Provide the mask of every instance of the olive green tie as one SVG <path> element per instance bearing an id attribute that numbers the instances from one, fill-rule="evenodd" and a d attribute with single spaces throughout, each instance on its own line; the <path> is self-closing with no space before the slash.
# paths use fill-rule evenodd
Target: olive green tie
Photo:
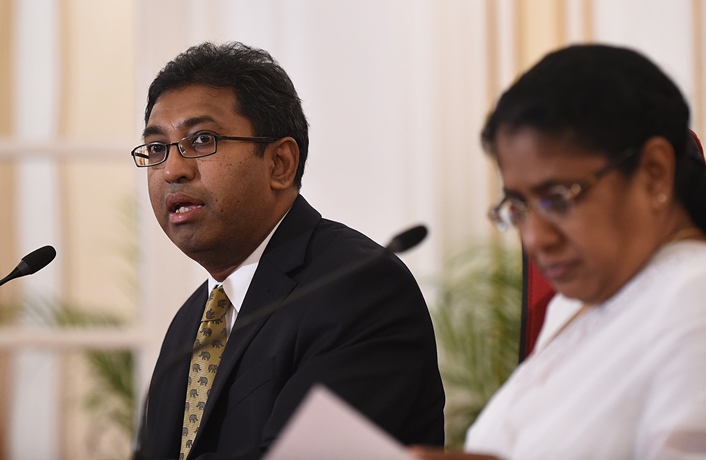
<path id="1" fill-rule="evenodd" d="M 187 458 L 199 427 L 209 393 L 218 368 L 223 350 L 227 339 L 226 314 L 231 304 L 222 286 L 218 285 L 213 289 L 206 304 L 198 333 L 194 345 L 187 388 L 180 455 L 180 460 Z"/>

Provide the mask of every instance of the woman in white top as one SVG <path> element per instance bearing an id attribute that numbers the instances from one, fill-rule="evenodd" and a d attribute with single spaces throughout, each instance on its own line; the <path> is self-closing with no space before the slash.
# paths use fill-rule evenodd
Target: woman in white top
<path id="1" fill-rule="evenodd" d="M 501 229 L 517 227 L 525 250 L 559 294 L 552 302 L 535 351 L 494 396 L 468 432 L 464 453 L 448 454 L 416 447 L 410 451 L 420 459 L 482 458 L 523 459 L 706 459 L 706 166 L 688 129 L 689 109 L 679 89 L 657 66 L 633 50 L 597 45 L 569 47 L 550 54 L 527 72 L 501 97 L 482 132 L 485 150 L 496 160 L 503 181 L 504 199 L 489 212 L 492 220 Z"/>

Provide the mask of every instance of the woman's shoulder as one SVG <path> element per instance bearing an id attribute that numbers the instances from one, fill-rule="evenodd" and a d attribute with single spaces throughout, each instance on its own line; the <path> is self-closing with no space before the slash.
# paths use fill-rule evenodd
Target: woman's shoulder
<path id="1" fill-rule="evenodd" d="M 633 290 L 636 303 L 635 307 L 644 310 L 644 326 L 674 337 L 688 333 L 690 337 L 694 331 L 701 331 L 696 335 L 702 335 L 706 341 L 706 242 L 689 240 L 673 243 L 662 249 L 653 260 Z"/>
<path id="2" fill-rule="evenodd" d="M 678 295 L 685 290 L 701 292 L 706 292 L 706 242 L 693 240 L 684 240 L 667 245 L 657 253 L 647 268 L 639 283 L 642 290 L 648 289 L 652 290 L 657 289 L 666 296 Z M 705 305 L 706 302 L 699 302 Z"/>

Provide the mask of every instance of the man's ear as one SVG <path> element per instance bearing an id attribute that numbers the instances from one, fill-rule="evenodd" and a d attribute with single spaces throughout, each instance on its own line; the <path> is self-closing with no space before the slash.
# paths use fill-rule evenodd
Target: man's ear
<path id="1" fill-rule="evenodd" d="M 675 153 L 673 147 L 669 141 L 663 137 L 659 136 L 655 136 L 647 140 L 643 145 L 642 150 L 642 154 L 639 166 L 647 180 L 646 185 L 646 189 L 654 206 L 658 208 L 673 200 L 674 178 L 676 163 Z"/>
<path id="2" fill-rule="evenodd" d="M 295 140 L 291 137 L 285 137 L 278 140 L 267 148 L 272 161 L 271 166 L 271 187 L 275 190 L 285 190 L 294 186 L 296 172 L 298 168 L 299 160 L 299 147 Z"/>

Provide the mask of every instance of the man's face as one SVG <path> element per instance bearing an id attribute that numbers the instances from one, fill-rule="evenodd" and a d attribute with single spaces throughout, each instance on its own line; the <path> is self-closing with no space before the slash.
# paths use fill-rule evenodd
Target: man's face
<path id="1" fill-rule="evenodd" d="M 228 273 L 238 266 L 261 242 L 277 221 L 273 208 L 274 193 L 270 186 L 270 171 L 267 152 L 263 158 L 256 154 L 257 146 L 251 142 L 223 140 L 217 143 L 217 154 L 200 158 L 185 158 L 180 155 L 176 146 L 171 146 L 165 163 L 148 168 L 148 184 L 150 199 L 156 218 L 167 235 L 184 253 L 201 264 L 211 273 Z M 236 96 L 230 88 L 217 88 L 201 85 L 191 85 L 165 92 L 157 99 L 145 128 L 145 143 L 155 142 L 174 143 L 187 136 L 202 132 L 228 136 L 253 136 L 252 127 L 248 120 L 235 112 Z"/>

